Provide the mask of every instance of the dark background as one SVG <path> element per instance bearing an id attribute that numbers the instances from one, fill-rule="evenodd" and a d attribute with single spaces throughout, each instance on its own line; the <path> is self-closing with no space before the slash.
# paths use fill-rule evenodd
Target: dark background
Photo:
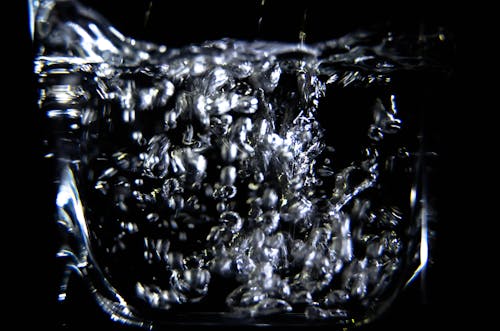
<path id="1" fill-rule="evenodd" d="M 434 119 L 430 126 L 435 148 L 439 155 L 436 172 L 432 184 L 437 203 L 436 243 L 433 249 L 432 262 L 425 284 L 416 283 L 403 293 L 390 310 L 371 325 L 360 328 L 364 331 L 453 328 L 458 325 L 462 326 L 472 315 L 467 293 L 476 261 L 468 257 L 468 245 L 472 244 L 467 228 L 470 217 L 467 207 L 467 195 L 473 194 L 466 188 L 471 179 L 466 176 L 470 160 L 475 154 L 474 149 L 463 151 L 463 127 L 467 122 L 461 114 L 465 105 L 461 93 L 462 83 L 462 51 L 470 41 L 463 30 L 463 11 L 449 5 L 436 2 L 400 2 L 399 4 L 315 1 L 290 1 L 267 0 L 264 7 L 259 6 L 260 1 L 153 1 L 149 21 L 144 25 L 144 17 L 150 2 L 140 0 L 131 2 L 86 0 L 91 6 L 99 11 L 126 35 L 163 43 L 172 47 L 224 37 L 289 41 L 297 41 L 300 28 L 305 26 L 306 42 L 314 42 L 341 36 L 357 28 L 377 24 L 389 24 L 396 30 L 414 33 L 439 26 L 445 27 L 455 39 L 456 51 L 450 61 L 455 71 L 433 96 Z M 85 290 L 76 282 L 66 305 L 57 305 L 56 297 L 60 268 L 54 258 L 58 237 L 52 219 L 54 189 L 50 182 L 51 168 L 42 158 L 42 130 L 40 126 L 42 115 L 36 108 L 36 91 L 32 71 L 33 51 L 29 37 L 27 10 L 22 4 L 17 8 L 19 20 L 12 32 L 12 41 L 14 68 L 8 68 L 7 92 L 15 102 L 11 111 L 2 123 L 6 135 L 3 153 L 10 160 L 3 188 L 9 197 L 5 206 L 4 222 L 11 226 L 1 232 L 3 241 L 14 240 L 4 251 L 8 257 L 2 270 L 13 280 L 5 283 L 6 290 L 13 297 L 8 302 L 17 323 L 31 325 L 37 329 L 46 327 L 50 330 L 74 330 L 78 329 L 121 330 L 119 326 L 109 321 L 107 316 L 101 313 Z M 256 29 L 259 16 L 263 18 L 260 30 Z M 307 7 L 307 19 L 304 25 L 303 16 Z"/>

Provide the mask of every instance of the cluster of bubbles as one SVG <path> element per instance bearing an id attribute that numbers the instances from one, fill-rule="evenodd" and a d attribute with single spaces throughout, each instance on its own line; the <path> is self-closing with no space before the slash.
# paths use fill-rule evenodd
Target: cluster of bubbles
<path id="1" fill-rule="evenodd" d="M 38 20 L 45 24 L 38 37 L 44 45 L 35 67 L 41 81 L 40 108 L 47 110 L 47 118 L 64 123 L 65 139 L 77 149 L 77 176 L 94 257 L 107 278 L 128 293 L 127 299 L 161 311 L 184 305 L 197 304 L 224 293 L 224 303 L 228 310 L 238 315 L 254 317 L 287 312 L 302 313 L 310 319 L 349 319 L 358 307 L 368 310 L 388 295 L 405 261 L 404 223 L 410 220 L 406 208 L 385 202 L 379 197 L 383 186 L 381 173 L 391 177 L 389 162 L 411 163 L 403 145 L 390 152 L 382 151 L 386 137 L 397 136 L 402 128 L 394 95 L 380 94 L 371 107 L 372 121 L 366 129 L 366 146 L 359 146 L 361 158 L 354 160 L 338 160 L 334 141 L 327 140 L 328 121 L 336 121 L 335 112 L 348 110 L 320 109 L 321 101 L 329 91 L 346 87 L 379 86 L 390 83 L 391 72 L 404 65 L 405 56 L 376 56 L 364 33 L 313 46 L 221 40 L 175 50 L 127 38 L 98 20 L 87 23 L 88 17 L 65 21 L 55 19 L 51 1 L 43 1 Z M 213 294 L 211 285 L 215 279 L 226 280 L 229 287 Z M 391 45 L 392 36 L 381 38 L 379 45 Z"/>
<path id="2" fill-rule="evenodd" d="M 374 148 L 363 161 L 335 172 L 331 164 L 335 162 L 335 149 L 324 142 L 324 129 L 316 119 L 319 103 L 326 90 L 325 84 L 318 76 L 318 62 L 307 51 L 293 57 L 241 49 L 244 45 L 227 41 L 190 49 L 192 53 L 158 67 L 115 70 L 113 74 L 97 72 L 107 90 L 111 122 L 101 119 L 89 124 L 90 128 L 104 125 L 110 131 L 99 132 L 95 141 L 88 141 L 89 150 L 109 135 L 121 135 L 117 152 L 97 154 L 89 166 L 101 170 L 92 176 L 96 196 L 105 196 L 117 211 L 117 219 L 103 218 L 101 226 L 109 232 L 108 222 L 124 222 L 111 245 L 110 252 L 131 249 L 124 239 L 129 233 L 144 233 L 143 254 L 147 263 L 167 270 L 168 282 L 161 286 L 154 282 L 137 281 L 135 294 L 153 308 L 168 309 L 173 305 L 199 302 L 209 295 L 210 282 L 214 275 L 235 280 L 240 284 L 226 295 L 225 303 L 234 313 L 256 316 L 292 311 L 299 306 L 309 318 L 347 318 L 347 304 L 353 300 L 369 302 L 383 293 L 399 264 L 400 237 L 394 230 L 402 217 L 396 208 L 375 211 L 370 208 L 370 201 L 357 198 L 361 193 L 375 186 L 378 176 L 378 156 Z M 387 111 L 379 100 L 374 106 L 374 121 L 368 132 L 374 142 L 398 131 L 401 123 L 391 109 Z M 378 233 L 362 233 L 361 229 L 351 229 L 353 220 L 356 224 L 385 222 Z M 159 118 L 152 124 L 151 117 Z"/>

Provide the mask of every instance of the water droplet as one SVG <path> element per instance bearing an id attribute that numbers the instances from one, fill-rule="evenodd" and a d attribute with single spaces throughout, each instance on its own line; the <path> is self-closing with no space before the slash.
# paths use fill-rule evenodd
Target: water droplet
<path id="1" fill-rule="evenodd" d="M 201 269 L 191 269 L 184 271 L 183 276 L 185 281 L 189 287 L 192 292 L 194 290 L 200 296 L 204 296 L 208 291 L 208 287 L 210 280 L 210 274 L 207 270 Z"/>
<path id="2" fill-rule="evenodd" d="M 165 113 L 164 120 L 166 128 L 166 130 L 173 129 L 177 127 L 177 119 L 178 115 L 174 110 L 170 110 Z"/>
<path id="3" fill-rule="evenodd" d="M 221 171 L 220 176 L 220 180 L 222 185 L 233 185 L 236 179 L 237 171 L 236 173 L 236 168 L 233 166 L 225 166 Z"/>
<path id="4" fill-rule="evenodd" d="M 144 88 L 139 90 L 138 93 L 139 102 L 137 108 L 139 110 L 145 110 L 152 109 L 154 106 L 156 102 L 157 97 L 159 93 L 158 89 L 154 87 L 150 87 L 152 88 Z"/>
<path id="5" fill-rule="evenodd" d="M 208 69 L 209 68 L 206 57 L 202 56 L 198 56 L 193 59 L 190 72 L 190 75 L 195 76 L 199 76 L 205 73 Z"/>
<path id="6" fill-rule="evenodd" d="M 159 217 L 160 216 L 156 213 L 149 213 L 146 217 L 147 221 L 153 223 L 158 221 Z"/>
<path id="7" fill-rule="evenodd" d="M 258 103 L 259 103 L 257 98 L 252 96 L 242 96 L 238 94 L 233 94 L 231 97 L 230 106 L 233 110 L 239 113 L 248 114 L 252 114 L 256 112 L 258 108 Z"/>
<path id="8" fill-rule="evenodd" d="M 138 228 L 137 224 L 130 222 L 121 222 L 121 227 L 129 233 L 134 233 L 138 232 Z"/>
<path id="9" fill-rule="evenodd" d="M 216 205 L 216 210 L 220 213 L 225 212 L 227 208 L 227 204 L 223 202 L 218 202 Z"/>
<path id="10" fill-rule="evenodd" d="M 158 98 L 157 99 L 158 107 L 161 107 L 166 106 L 167 103 L 173 95 L 175 90 L 175 87 L 173 83 L 168 80 L 163 80 L 161 83 L 159 90 Z"/>
<path id="11" fill-rule="evenodd" d="M 270 188 L 266 188 L 263 193 L 262 198 L 262 205 L 264 208 L 268 208 L 270 209 L 275 207 L 278 201 L 278 196 L 274 190 Z"/>
<path id="12" fill-rule="evenodd" d="M 226 142 L 221 145 L 221 157 L 224 161 L 229 162 L 233 162 L 236 158 L 238 149 L 236 144 L 232 142 Z"/>

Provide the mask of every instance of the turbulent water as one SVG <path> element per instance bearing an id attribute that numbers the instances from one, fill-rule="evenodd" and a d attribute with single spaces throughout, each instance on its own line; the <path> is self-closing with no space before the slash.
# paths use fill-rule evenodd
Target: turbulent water
<path id="1" fill-rule="evenodd" d="M 58 160 L 60 187 L 57 199 L 59 221 L 72 232 L 77 244 L 70 240 L 62 249 L 64 256 L 73 256 L 79 268 L 95 289 L 101 306 L 125 320 L 165 318 L 177 312 L 228 312 L 231 316 L 258 317 L 283 313 L 297 313 L 311 319 L 361 320 L 378 310 L 407 279 L 418 248 L 420 226 L 415 217 L 416 166 L 419 144 L 411 88 L 401 88 L 424 69 L 436 68 L 439 64 L 415 51 L 412 37 L 359 31 L 336 40 L 310 45 L 224 39 L 174 49 L 125 37 L 94 12 L 73 1 L 39 1 L 34 36 L 39 52 L 34 64 L 39 81 L 39 106 L 47 115 L 48 157 Z M 446 38 L 440 33 L 425 36 L 427 45 L 439 45 Z"/>

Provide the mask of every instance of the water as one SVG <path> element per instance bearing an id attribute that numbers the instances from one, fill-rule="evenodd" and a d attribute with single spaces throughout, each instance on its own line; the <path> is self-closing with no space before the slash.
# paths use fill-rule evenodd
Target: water
<path id="1" fill-rule="evenodd" d="M 34 67 L 39 81 L 39 106 L 46 114 L 48 158 L 56 160 L 59 184 L 57 220 L 70 235 L 62 246 L 60 256 L 68 260 L 69 270 L 77 269 L 93 290 L 100 306 L 114 319 L 147 326 L 152 321 L 174 320 L 181 314 L 213 314 L 254 319 L 276 316 L 330 321 L 341 324 L 366 322 L 382 311 L 418 267 L 426 264 L 426 224 L 421 215 L 425 197 L 421 188 L 421 148 L 417 86 L 422 85 L 422 76 L 445 71 L 439 59 L 421 51 L 447 46 L 441 32 L 422 36 L 395 35 L 391 33 L 358 31 L 337 40 L 314 44 L 294 44 L 224 39 L 173 49 L 123 36 L 102 17 L 74 1 L 39 1 L 35 27 L 38 52 Z M 65 298 L 66 286 L 63 282 L 61 299 Z M 415 48 L 417 39 L 426 44 Z"/>

